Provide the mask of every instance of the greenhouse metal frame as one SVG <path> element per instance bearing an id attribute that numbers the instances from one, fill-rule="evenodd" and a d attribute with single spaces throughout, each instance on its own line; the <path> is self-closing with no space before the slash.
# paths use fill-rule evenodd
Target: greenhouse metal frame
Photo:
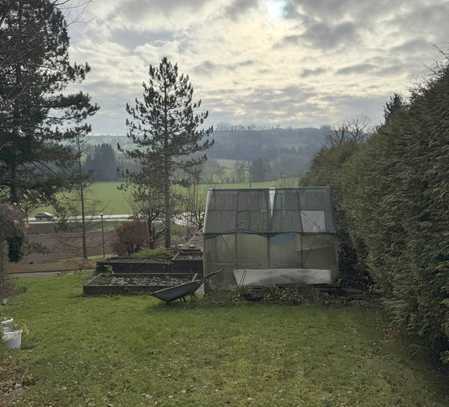
<path id="1" fill-rule="evenodd" d="M 208 281 L 208 289 L 233 289 L 239 286 L 285 286 L 334 284 L 338 276 L 337 241 L 333 206 L 329 187 L 304 187 L 298 188 L 244 189 L 209 189 L 207 198 L 204 231 L 204 272 L 206 276 L 215 273 Z"/>

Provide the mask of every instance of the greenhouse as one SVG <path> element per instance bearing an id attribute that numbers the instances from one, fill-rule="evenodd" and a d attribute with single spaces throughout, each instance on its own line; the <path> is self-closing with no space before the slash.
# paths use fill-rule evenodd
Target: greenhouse
<path id="1" fill-rule="evenodd" d="M 306 188 L 264 189 L 212 189 L 208 191 L 204 232 L 204 269 L 205 275 L 217 273 L 209 278 L 208 289 L 231 289 L 240 286 L 254 286 L 265 287 L 274 286 L 334 284 L 338 273 L 337 246 L 335 222 L 330 191 L 329 187 L 310 187 Z"/>

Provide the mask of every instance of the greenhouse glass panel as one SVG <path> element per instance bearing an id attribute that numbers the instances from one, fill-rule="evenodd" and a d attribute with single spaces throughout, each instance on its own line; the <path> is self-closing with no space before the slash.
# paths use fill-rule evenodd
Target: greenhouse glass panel
<path id="1" fill-rule="evenodd" d="M 302 230 L 306 233 L 322 233 L 326 232 L 325 211 L 309 210 L 301 210 L 300 213 L 302 225 Z"/>
<path id="2" fill-rule="evenodd" d="M 299 248 L 302 252 L 302 265 L 306 268 L 319 268 L 337 270 L 336 240 L 335 236 L 329 235 L 303 235 L 302 240 L 301 247 Z"/>
<path id="3" fill-rule="evenodd" d="M 267 267 L 267 262 L 268 257 L 267 242 L 268 242 L 266 237 L 255 234 L 237 234 L 237 264 L 247 267 L 257 268 L 260 267 Z"/>
<path id="4" fill-rule="evenodd" d="M 234 235 L 222 235 L 215 238 L 216 242 L 216 261 L 219 263 L 235 263 L 235 239 Z"/>
<path id="5" fill-rule="evenodd" d="M 290 267 L 294 268 L 299 267 L 300 262 L 299 255 L 299 251 L 297 251 L 297 241 L 298 235 L 295 233 L 284 233 L 282 234 L 276 234 L 270 238 L 270 251 L 271 267 L 280 268 L 286 268 Z"/>

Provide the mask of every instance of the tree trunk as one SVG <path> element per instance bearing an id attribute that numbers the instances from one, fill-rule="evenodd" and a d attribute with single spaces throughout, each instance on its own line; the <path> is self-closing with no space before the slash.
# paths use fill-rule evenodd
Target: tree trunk
<path id="1" fill-rule="evenodd" d="M 13 204 L 18 203 L 17 179 L 16 164 L 15 160 L 16 160 L 15 156 L 11 164 L 11 176 L 10 191 L 9 202 Z"/>
<path id="2" fill-rule="evenodd" d="M 154 249 L 155 247 L 155 240 L 153 222 L 150 216 L 147 221 L 147 225 L 148 241 L 148 245 L 150 249 Z"/>
<path id="3" fill-rule="evenodd" d="M 17 158 L 15 150 L 11 153 L 10 176 L 11 176 L 10 185 L 10 203 L 18 203 L 19 197 L 18 198 L 17 177 Z M 21 123 L 21 113 L 19 109 L 19 104 L 16 98 L 14 101 L 14 109 L 13 113 L 15 133 L 15 137 L 19 137 L 19 130 Z M 22 84 L 22 67 L 20 63 L 16 63 L 15 68 L 16 88 L 19 94 L 22 92 L 21 86 Z M 18 16 L 19 32 L 19 44 L 23 43 L 22 42 L 22 21 L 23 9 L 22 4 L 23 3 L 19 2 Z"/>
<path id="4" fill-rule="evenodd" d="M 164 221 L 165 225 L 164 224 L 165 240 L 165 248 L 169 249 L 171 246 L 171 230 L 170 197 L 170 187 L 167 174 L 168 170 L 166 170 L 166 175 L 164 183 L 164 212 L 165 217 Z"/>
<path id="5" fill-rule="evenodd" d="M 81 211 L 82 231 L 82 255 L 83 259 L 87 259 L 87 253 L 86 232 L 85 209 L 84 191 L 83 176 L 81 157 L 81 148 L 79 136 L 77 136 L 77 144 L 79 157 L 78 158 L 78 165 L 80 180 L 79 190 L 80 194 Z"/>
<path id="6" fill-rule="evenodd" d="M 84 191 L 83 183 L 81 180 L 80 189 L 81 210 L 82 230 L 82 255 L 83 259 L 87 259 L 87 244 L 86 239 L 87 241 L 86 232 L 85 212 Z"/>
<path id="7" fill-rule="evenodd" d="M 168 105 L 167 84 L 165 84 L 164 89 L 164 188 L 164 212 L 165 217 L 164 221 L 165 225 L 164 229 L 165 235 L 165 248 L 169 249 L 171 246 L 171 227 L 170 220 L 171 222 L 170 203 L 170 177 L 168 161 L 169 160 L 168 143 L 169 139 L 168 120 Z"/>
<path id="8" fill-rule="evenodd" d="M 0 237 L 0 298 L 6 297 L 7 287 L 7 255 L 8 257 L 6 240 L 1 236 Z"/>

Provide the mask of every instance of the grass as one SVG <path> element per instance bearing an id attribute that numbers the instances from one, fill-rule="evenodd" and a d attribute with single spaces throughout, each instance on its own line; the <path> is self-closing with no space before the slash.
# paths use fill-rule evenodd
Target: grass
<path id="1" fill-rule="evenodd" d="M 19 285 L 27 291 L 15 298 L 10 305 L 0 308 L 3 317 L 12 316 L 25 327 L 24 349 L 18 352 L 6 351 L 0 347 L 0 359 L 12 355 L 20 368 L 26 370 L 29 384 L 17 406 L 232 406 L 379 407 L 404 406 L 441 407 L 449 405 L 443 394 L 444 389 L 442 380 L 421 357 L 409 357 L 397 340 L 385 337 L 382 318 L 378 311 L 351 307 L 293 306 L 246 304 L 220 306 L 197 304 L 165 306 L 147 296 L 123 297 L 85 298 L 81 296 L 81 286 L 87 275 L 80 274 L 61 278 L 19 280 Z"/>
<path id="2" fill-rule="evenodd" d="M 118 182 L 96 182 L 91 185 L 87 191 L 86 198 L 90 205 L 95 207 L 97 212 L 102 212 L 106 214 L 130 214 L 132 211 L 130 204 L 130 193 L 116 189 L 121 184 Z M 290 187 L 298 185 L 298 179 L 294 178 L 285 178 L 287 179 L 262 182 L 256 182 L 251 184 L 251 188 L 265 188 L 285 186 Z M 249 183 L 241 183 L 239 184 L 200 184 L 200 194 L 205 198 L 208 188 L 249 188 Z M 52 208 L 46 207 L 42 207 L 32 212 L 35 213 L 46 211 L 53 212 Z M 178 191 L 183 191 L 183 188 L 177 187 Z"/>
<path id="3" fill-rule="evenodd" d="M 64 259 L 52 260 L 48 260 L 41 263 L 37 262 L 25 263 L 26 262 L 18 263 L 8 263 L 8 271 L 12 273 L 21 272 L 26 272 L 30 273 L 37 272 L 52 272 L 70 270 L 68 271 L 87 269 L 94 269 L 96 265 L 96 261 L 103 259 L 103 256 L 89 256 L 88 260 L 83 259 L 81 257 L 69 257 Z"/>

